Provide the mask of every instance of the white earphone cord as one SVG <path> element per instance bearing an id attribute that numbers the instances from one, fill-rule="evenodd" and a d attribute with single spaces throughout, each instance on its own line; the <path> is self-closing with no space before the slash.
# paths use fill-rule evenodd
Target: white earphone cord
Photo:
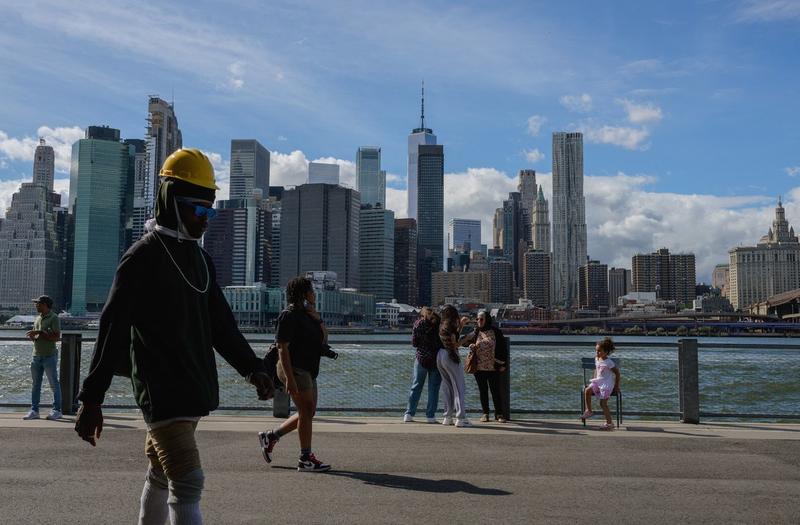
<path id="1" fill-rule="evenodd" d="M 158 239 L 162 246 L 164 248 L 170 259 L 186 283 L 194 290 L 199 293 L 203 294 L 207 292 L 210 284 L 210 276 L 207 263 L 205 260 L 205 256 L 201 255 L 204 264 L 206 276 L 206 283 L 205 287 L 202 291 L 196 287 L 188 280 L 175 260 L 168 249 L 158 233 L 154 231 L 154 234 Z"/>

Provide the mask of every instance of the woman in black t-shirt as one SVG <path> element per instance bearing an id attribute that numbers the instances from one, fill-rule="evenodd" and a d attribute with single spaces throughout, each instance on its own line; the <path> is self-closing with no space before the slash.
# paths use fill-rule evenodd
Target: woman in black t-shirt
<path id="1" fill-rule="evenodd" d="M 315 413 L 317 401 L 317 387 L 316 378 L 319 372 L 320 357 L 327 348 L 327 331 L 321 318 L 315 307 L 315 293 L 310 279 L 298 277 L 288 283 L 286 291 L 288 306 L 279 316 L 277 322 L 276 341 L 278 346 L 279 358 L 277 366 L 277 374 L 297 408 L 297 412 L 286 420 L 279 428 L 273 431 L 258 433 L 264 459 L 271 464 L 273 447 L 283 435 L 297 429 L 301 448 L 297 471 L 308 472 L 324 472 L 329 470 L 331 466 L 318 460 L 311 451 L 312 433 L 312 420 Z"/>

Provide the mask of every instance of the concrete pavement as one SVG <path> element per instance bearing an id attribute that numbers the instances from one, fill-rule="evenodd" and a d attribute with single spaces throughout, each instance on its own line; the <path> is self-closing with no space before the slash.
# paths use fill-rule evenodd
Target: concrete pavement
<path id="1" fill-rule="evenodd" d="M 609 433 L 581 426 L 580 421 L 528 420 L 463 429 L 421 423 L 403 424 L 399 418 L 338 418 L 322 416 L 315 424 L 314 451 L 335 468 L 330 474 L 305 474 L 294 471 L 298 446 L 296 435 L 288 435 L 277 445 L 274 466 L 266 466 L 259 452 L 255 432 L 278 425 L 273 418 L 220 415 L 202 419 L 197 436 L 207 481 L 202 508 L 207 523 L 474 523 L 492 521 L 507 523 L 572 523 L 599 520 L 627 523 L 723 522 L 800 523 L 800 425 L 737 423 L 690 426 L 677 423 L 629 421 L 623 428 Z M 2 523 L 134 523 L 138 510 L 138 500 L 147 464 L 143 454 L 144 424 L 133 414 L 106 414 L 106 428 L 96 449 L 77 439 L 70 421 L 21 421 L 22 413 L 0 413 L 0 437 L 3 454 L 0 465 L 0 514 Z"/>

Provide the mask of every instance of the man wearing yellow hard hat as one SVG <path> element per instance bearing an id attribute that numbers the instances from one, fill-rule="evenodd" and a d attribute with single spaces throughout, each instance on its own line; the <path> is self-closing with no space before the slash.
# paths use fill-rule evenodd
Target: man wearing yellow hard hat
<path id="1" fill-rule="evenodd" d="M 197 243 L 214 214 L 215 184 L 213 167 L 206 156 L 198 149 L 180 149 L 167 158 L 160 172 L 161 181 L 153 220 L 146 225 L 148 232 L 128 250 L 121 260 L 101 318 L 89 375 L 85 379 L 78 397 L 82 404 L 76 420 L 76 432 L 94 446 L 102 430 L 102 401 L 115 373 L 131 377 L 134 395 L 148 428 L 145 451 L 150 463 L 141 497 L 139 524 L 171 522 L 185 524 L 201 523 L 200 502 L 204 478 L 195 438 L 195 429 L 200 418 L 217 408 L 220 399 L 214 349 L 256 388 L 259 399 L 269 399 L 273 392 L 273 385 L 256 355 L 240 332 L 228 305 L 217 283 L 212 260 Z"/>

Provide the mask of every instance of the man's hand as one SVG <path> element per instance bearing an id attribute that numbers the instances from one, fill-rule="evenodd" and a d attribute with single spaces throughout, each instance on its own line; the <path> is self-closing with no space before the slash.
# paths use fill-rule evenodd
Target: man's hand
<path id="1" fill-rule="evenodd" d="M 75 425 L 75 430 L 81 438 L 89 443 L 93 446 L 96 446 L 96 439 L 99 439 L 103 428 L 103 417 L 100 405 L 91 403 L 82 403 L 77 413 Z"/>
<path id="2" fill-rule="evenodd" d="M 31 330 L 26 333 L 26 337 L 27 337 L 31 340 L 35 340 L 35 339 L 41 332 L 37 330 Z"/>
<path id="3" fill-rule="evenodd" d="M 257 393 L 259 400 L 270 400 L 274 395 L 274 385 L 270 377 L 264 372 L 259 371 L 249 374 L 246 379 L 249 383 L 256 387 Z"/>

